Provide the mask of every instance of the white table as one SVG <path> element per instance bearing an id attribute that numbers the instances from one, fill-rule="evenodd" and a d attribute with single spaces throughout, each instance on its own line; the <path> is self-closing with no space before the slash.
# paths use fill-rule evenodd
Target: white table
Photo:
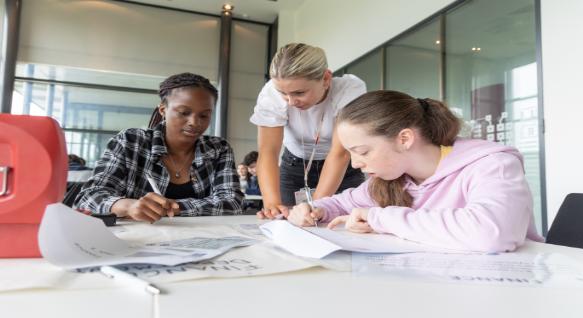
<path id="1" fill-rule="evenodd" d="M 424 317 L 583 317 L 583 289 L 573 288 L 516 287 L 484 285 L 423 283 L 353 275 L 349 273 L 315 268 L 296 272 L 267 276 L 229 279 L 205 279 L 159 285 L 167 293 L 159 297 L 160 317 L 294 317 Z M 34 290 L 0 293 L 0 315 L 4 317 L 152 317 L 152 299 L 144 293 L 129 287 L 117 289 L 83 290 Z M 583 250 L 529 242 L 519 253 L 554 252 L 562 253 L 583 262 Z M 254 216 L 177 218 L 177 222 L 204 222 L 221 224 L 254 222 Z"/>

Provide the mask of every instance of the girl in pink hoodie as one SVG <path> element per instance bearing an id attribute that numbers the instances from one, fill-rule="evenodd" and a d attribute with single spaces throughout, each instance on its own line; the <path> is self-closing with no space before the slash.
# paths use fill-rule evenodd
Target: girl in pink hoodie
<path id="1" fill-rule="evenodd" d="M 348 230 L 361 233 L 372 232 L 392 234 L 405 239 L 439 247 L 461 250 L 488 252 L 512 251 L 523 244 L 526 238 L 542 241 L 534 226 L 531 194 L 524 176 L 523 158 L 515 148 L 487 141 L 457 138 L 462 123 L 443 103 L 430 99 L 416 99 L 406 94 L 393 91 L 376 91 L 367 93 L 356 99 L 340 111 L 337 118 L 337 133 L 342 144 L 350 153 L 353 166 L 368 174 L 370 178 L 359 187 L 346 190 L 340 194 L 314 201 L 313 208 L 306 204 L 296 205 L 288 216 L 289 221 L 299 226 L 312 226 L 318 221 L 329 222 L 329 229 L 344 222 Z"/>

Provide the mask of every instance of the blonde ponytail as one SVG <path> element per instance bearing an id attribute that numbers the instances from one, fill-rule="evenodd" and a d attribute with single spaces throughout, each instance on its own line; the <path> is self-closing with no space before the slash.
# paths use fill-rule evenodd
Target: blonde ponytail
<path id="1" fill-rule="evenodd" d="M 318 80 L 322 79 L 328 67 L 327 61 L 324 51 L 320 48 L 301 43 L 290 43 L 279 49 L 272 60 L 270 67 L 270 77 L 278 79 L 297 78 L 303 78 L 311 80 Z"/>

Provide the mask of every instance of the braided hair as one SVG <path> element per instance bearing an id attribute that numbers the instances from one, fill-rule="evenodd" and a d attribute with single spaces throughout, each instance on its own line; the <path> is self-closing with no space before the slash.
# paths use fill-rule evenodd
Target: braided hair
<path id="1" fill-rule="evenodd" d="M 161 100 L 161 104 L 167 105 L 167 97 L 170 96 L 175 89 L 188 87 L 193 88 L 202 88 L 207 90 L 214 98 L 216 103 L 218 96 L 218 91 L 210 82 L 207 78 L 193 73 L 180 73 L 169 77 L 160 83 L 158 94 Z M 152 128 L 162 121 L 162 117 L 159 112 L 159 108 L 157 106 L 152 113 L 148 127 Z"/>

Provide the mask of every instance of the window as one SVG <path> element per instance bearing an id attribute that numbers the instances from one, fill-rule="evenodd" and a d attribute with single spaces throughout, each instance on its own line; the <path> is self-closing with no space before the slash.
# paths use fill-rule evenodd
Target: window
<path id="1" fill-rule="evenodd" d="M 106 144 L 109 139 L 123 129 L 133 127 L 146 127 L 152 113 L 159 101 L 155 90 L 137 89 L 126 87 L 101 86 L 93 84 L 63 82 L 52 80 L 40 81 L 30 78 L 35 77 L 40 79 L 47 78 L 49 74 L 76 74 L 78 70 L 70 68 L 56 67 L 43 65 L 19 64 L 17 75 L 29 75 L 15 81 L 12 104 L 12 114 L 44 115 L 52 117 L 59 122 L 65 133 L 68 152 L 83 157 L 87 162 L 88 166 L 93 167 L 95 162 L 100 158 Z M 106 72 L 94 71 L 92 77 L 90 71 L 84 69 L 82 73 L 89 78 L 97 78 L 107 82 L 107 77 L 111 78 L 109 82 L 118 81 L 122 82 L 136 75 L 110 74 Z M 156 81 L 164 80 L 159 77 Z"/>
<path id="2" fill-rule="evenodd" d="M 67 1 L 37 0 L 28 2 L 22 7 L 18 62 L 12 108 L 12 114 L 50 115 L 60 123 L 65 132 L 68 151 L 84 158 L 91 167 L 100 157 L 108 140 L 122 129 L 134 127 L 146 127 L 152 112 L 159 102 L 157 91 L 159 83 L 169 75 L 188 71 L 203 75 L 216 83 L 218 65 L 220 29 L 220 18 L 121 2 L 86 1 L 79 5 L 72 5 Z"/>
<path id="3" fill-rule="evenodd" d="M 449 105 L 459 108 L 464 119 L 471 125 L 471 136 L 516 146 L 524 157 L 526 176 L 534 198 L 535 219 L 538 229 L 542 228 L 542 223 L 539 145 L 539 116 L 535 36 L 534 0 L 518 0 L 509 2 L 502 0 L 481 0 L 468 2 L 447 13 L 445 30 L 446 42 L 446 99 Z"/>

